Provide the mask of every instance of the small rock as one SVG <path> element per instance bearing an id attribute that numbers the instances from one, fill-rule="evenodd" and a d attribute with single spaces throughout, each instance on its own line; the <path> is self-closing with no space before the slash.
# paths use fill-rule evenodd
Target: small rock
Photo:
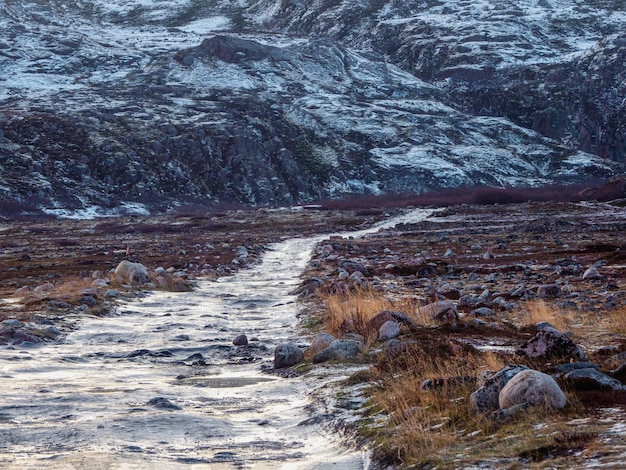
<path id="1" fill-rule="evenodd" d="M 537 292 L 537 296 L 543 299 L 551 299 L 558 298 L 562 292 L 560 287 L 556 284 L 549 284 L 547 285 L 543 285 L 538 287 Z"/>
<path id="2" fill-rule="evenodd" d="M 274 366 L 276 369 L 290 367 L 304 361 L 304 353 L 296 344 L 290 343 L 284 343 L 277 346 L 274 353 Z"/>
<path id="3" fill-rule="evenodd" d="M 238 336 L 233 340 L 233 344 L 237 346 L 244 346 L 248 344 L 248 339 L 246 335 L 244 334 Z"/>
<path id="4" fill-rule="evenodd" d="M 495 311 L 489 308 L 485 307 L 480 307 L 471 311 L 471 315 L 478 318 L 481 317 L 489 317 L 496 316 L 496 315 Z"/>
<path id="5" fill-rule="evenodd" d="M 501 409 L 509 408 L 517 405 L 538 406 L 545 406 L 552 408 L 559 409 L 565 407 L 566 403 L 566 397 L 556 382 L 551 376 L 535 370 L 530 369 L 521 371 L 509 380 L 499 393 L 499 405 Z"/>
<path id="6" fill-rule="evenodd" d="M 459 320 L 458 312 L 454 304 L 450 301 L 438 301 L 418 308 L 419 313 L 425 315 L 430 318 L 436 320 L 443 322 L 451 322 Z"/>
<path id="7" fill-rule="evenodd" d="M 46 293 L 50 292 L 55 289 L 54 288 L 54 284 L 48 282 L 43 284 L 36 287 L 35 286 L 34 292 L 37 293 Z"/>
<path id="8" fill-rule="evenodd" d="M 172 411 L 177 410 L 182 410 L 181 406 L 176 405 L 166 398 L 162 397 L 155 397 L 150 400 L 147 404 L 156 408 L 168 410 Z"/>
<path id="9" fill-rule="evenodd" d="M 604 277 L 595 266 L 590 266 L 583 274 L 582 279 L 585 280 L 600 280 L 604 279 Z"/>
<path id="10" fill-rule="evenodd" d="M 336 338 L 332 335 L 325 332 L 321 332 L 316 335 L 311 342 L 309 349 L 312 353 L 316 353 L 324 349 L 330 345 Z"/>
<path id="11" fill-rule="evenodd" d="M 388 310 L 383 310 L 370 319 L 368 323 L 368 326 L 370 329 L 375 331 L 380 329 L 382 325 L 388 321 L 394 321 L 398 323 L 403 324 L 409 327 L 414 327 L 415 325 L 414 321 L 405 314 L 401 312 Z"/>
<path id="12" fill-rule="evenodd" d="M 118 290 L 114 289 L 109 289 L 104 293 L 104 297 L 107 298 L 116 298 L 120 297 L 120 293 Z"/>

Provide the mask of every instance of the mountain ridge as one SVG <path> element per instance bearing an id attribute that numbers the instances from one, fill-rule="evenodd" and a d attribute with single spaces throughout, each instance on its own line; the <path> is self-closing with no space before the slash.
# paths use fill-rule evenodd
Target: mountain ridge
<path id="1" fill-rule="evenodd" d="M 470 2 L 314 2 L 309 5 L 290 2 L 260 2 L 235 8 L 226 2 L 166 1 L 155 4 L 119 0 L 111 2 L 6 2 L 0 9 L 0 68 L 0 194 L 2 199 L 56 209 L 94 206 L 113 207 L 123 202 L 143 202 L 152 208 L 166 208 L 186 200 L 282 205 L 353 194 L 415 193 L 462 185 L 533 186 L 615 176 L 623 172 L 625 144 L 623 89 L 624 39 L 615 29 L 616 18 L 626 17 L 621 2 L 604 18 L 590 10 L 578 30 L 562 34 L 563 41 L 577 33 L 593 48 L 561 45 L 554 38 L 539 50 L 553 53 L 541 67 L 535 59 L 496 69 L 481 62 L 484 57 L 437 67 L 424 59 L 434 41 L 448 52 L 480 42 L 476 32 L 487 30 L 498 10 L 508 25 L 527 3 L 538 25 L 547 8 L 531 1 L 485 13 L 474 7 L 463 32 L 454 17 L 470 8 Z M 496 41 L 486 45 L 490 58 L 511 54 Z M 588 2 L 568 1 L 565 11 Z M 452 67 L 466 74 L 441 73 Z M 415 39 L 430 30 L 428 41 Z"/>

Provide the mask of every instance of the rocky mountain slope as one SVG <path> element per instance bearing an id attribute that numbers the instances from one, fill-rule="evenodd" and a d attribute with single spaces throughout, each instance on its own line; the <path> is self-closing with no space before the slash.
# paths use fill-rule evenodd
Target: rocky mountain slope
<path id="1" fill-rule="evenodd" d="M 234 201 L 259 204 L 284 204 L 354 193 L 416 192 L 461 185 L 533 185 L 609 177 L 622 172 L 626 153 L 625 37 L 620 31 L 626 17 L 626 2 L 523 0 L 514 4 L 502 1 L 397 1 L 293 2 L 289 1 L 227 2 L 215 0 L 9 1 L 0 2 L 0 196 L 5 208 L 40 206 L 48 209 L 119 206 L 121 202 L 143 202 L 156 209 L 185 200 Z"/>

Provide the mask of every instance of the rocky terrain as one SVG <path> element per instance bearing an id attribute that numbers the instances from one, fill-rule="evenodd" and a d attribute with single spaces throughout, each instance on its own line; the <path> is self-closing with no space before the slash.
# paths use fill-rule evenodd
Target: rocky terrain
<path id="1" fill-rule="evenodd" d="M 305 320 L 316 333 L 308 357 L 313 363 L 358 363 L 364 360 L 373 364 L 345 383 L 337 409 L 360 410 L 361 418 L 345 417 L 343 423 L 375 443 L 375 455 L 395 468 L 514 468 L 531 464 L 541 468 L 592 468 L 596 465 L 619 467 L 626 449 L 621 426 L 626 405 L 624 294 L 623 232 L 626 221 L 622 204 L 584 203 L 535 203 L 495 206 L 453 206 L 437 211 L 423 222 L 401 226 L 359 239 L 331 238 L 320 243 L 299 290 L 310 309 Z M 532 406 L 537 404 L 564 411 L 536 412 Z M 555 387 L 555 396 L 540 387 Z M 517 385 L 517 397 L 508 398 Z M 529 367 L 533 372 L 516 375 Z"/>
<path id="2" fill-rule="evenodd" d="M 296 344 L 280 344 L 274 353 L 274 373 L 318 384 L 312 406 L 317 418 L 367 440 L 377 460 L 396 467 L 413 459 L 403 446 L 403 430 L 421 429 L 415 421 L 437 423 L 446 416 L 419 411 L 390 412 L 363 397 L 376 389 L 399 383 L 405 375 L 419 374 L 410 387 L 412 398 L 434 395 L 460 413 L 472 403 L 480 412 L 477 418 L 464 418 L 464 431 L 454 428 L 454 445 L 448 444 L 445 451 L 433 450 L 425 462 L 449 468 L 480 466 L 497 467 L 527 464 L 573 468 L 620 463 L 626 447 L 620 429 L 626 398 L 623 359 L 625 351 L 623 237 L 625 218 L 621 202 L 536 202 L 496 205 L 452 205 L 435 211 L 427 220 L 377 232 L 364 238 L 332 237 L 318 244 L 297 292 L 303 301 L 301 321 L 304 336 Z M 312 207 L 307 210 L 244 210 L 208 213 L 190 212 L 168 217 L 141 216 L 88 220 L 4 220 L 1 232 L 2 288 L 0 341 L 12 349 L 59 343 L 82 320 L 114 315 L 120 302 L 141 298 L 151 289 L 179 290 L 192 289 L 196 280 L 215 279 L 254 266 L 274 241 L 307 233 L 354 231 L 384 219 L 397 210 L 322 210 Z M 495 361 L 519 373 L 527 367 L 555 378 L 566 393 L 554 399 L 561 411 L 517 413 L 511 405 L 502 408 L 470 398 L 479 388 L 476 370 L 484 374 Z M 354 307 L 342 305 L 351 294 L 370 302 L 388 302 L 392 309 L 342 322 L 330 337 L 323 319 L 334 301 L 349 319 Z M 459 375 L 428 370 L 421 358 L 424 353 L 440 361 L 470 361 Z M 112 270 L 124 260 L 145 264 L 148 276 L 137 281 Z M 241 350 L 229 352 L 228 361 L 257 360 L 253 343 L 251 357 Z M 558 349 L 545 351 L 545 340 L 559 338 Z M 347 382 L 329 384 L 329 378 L 353 375 Z M 506 447 L 495 444 L 512 439 L 518 444 Z M 448 429 L 437 424 L 430 432 Z"/>
<path id="3" fill-rule="evenodd" d="M 623 2 L 566 1 L 470 2 L 455 0 L 436 2 L 243 2 L 176 0 L 159 2 L 76 0 L 68 2 L 7 1 L 0 5 L 0 210 L 5 213 L 95 208 L 103 213 L 141 202 L 151 210 L 163 210 L 185 201 L 229 201 L 275 205 L 353 194 L 419 193 L 436 188 L 479 185 L 528 186 L 610 177 L 622 172 L 624 163 Z"/>
<path id="4" fill-rule="evenodd" d="M 28 341 L 42 342 L 51 339 L 43 327 L 53 325 L 61 332 L 72 328 L 77 315 L 106 315 L 114 312 L 119 299 L 132 299 L 147 289 L 183 291 L 193 288 L 196 278 L 215 279 L 255 265 L 269 245 L 284 238 L 337 230 L 352 230 L 385 217 L 382 211 L 371 211 L 365 215 L 356 215 L 351 211 L 308 211 L 301 210 L 247 210 L 204 213 L 190 212 L 168 217 L 135 217 L 82 220 L 35 219 L 17 220 L 4 220 L 0 225 L 0 319 L 27 323 L 17 328 L 10 326 L 0 332 L 0 342 L 7 343 L 21 342 L 21 332 L 28 334 Z M 150 284 L 146 286 L 115 275 L 114 271 L 121 261 L 139 262 L 148 269 Z"/>

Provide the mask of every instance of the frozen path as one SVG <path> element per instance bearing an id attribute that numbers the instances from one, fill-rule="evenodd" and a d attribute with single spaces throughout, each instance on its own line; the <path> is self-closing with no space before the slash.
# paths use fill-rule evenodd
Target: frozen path
<path id="1" fill-rule="evenodd" d="M 303 379 L 286 379 L 262 373 L 261 366 L 272 361 L 274 347 L 280 342 L 297 339 L 297 303 L 290 293 L 298 284 L 314 245 L 329 235 L 289 240 L 275 245 L 260 265 L 216 282 L 203 282 L 191 293 L 156 293 L 124 305 L 117 316 L 82 319 L 80 328 L 60 344 L 28 348 L 6 347 L 0 350 L 0 468 L 142 468 L 359 469 L 367 467 L 367 455 L 343 449 L 319 424 L 299 424 L 308 419 L 309 384 Z M 426 218 L 428 211 L 417 211 L 385 222 L 385 226 Z M 251 339 L 249 346 L 234 347 L 231 340 L 243 333 Z M 343 234 L 355 237 L 377 229 L 380 225 L 366 231 Z"/>

